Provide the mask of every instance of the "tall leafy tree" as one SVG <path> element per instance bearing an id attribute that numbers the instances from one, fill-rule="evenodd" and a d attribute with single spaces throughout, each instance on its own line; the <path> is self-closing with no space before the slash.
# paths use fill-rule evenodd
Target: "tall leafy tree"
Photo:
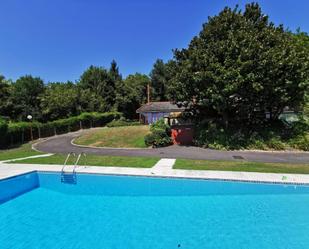
<path id="1" fill-rule="evenodd" d="M 126 76 L 128 77 L 124 80 L 124 84 L 123 91 L 117 95 L 117 100 L 118 110 L 124 113 L 125 117 L 132 119 L 132 118 L 136 118 L 136 111 L 142 104 L 146 103 L 147 99 L 147 86 L 150 80 L 148 76 L 143 74 L 135 73 L 137 74 Z"/>
<path id="2" fill-rule="evenodd" d="M 268 16 L 263 14 L 258 4 L 247 4 L 244 12 L 226 7 L 218 16 L 211 17 L 204 25 L 199 35 L 193 38 L 188 48 L 174 51 L 175 66 L 174 76 L 171 80 L 173 97 L 175 100 L 192 102 L 195 109 L 210 108 L 216 111 L 226 125 L 232 120 L 240 120 L 244 123 L 251 122 L 255 123 L 263 120 L 266 112 L 270 112 L 270 119 L 277 119 L 285 106 L 296 108 L 304 103 L 305 94 L 308 90 L 308 57 L 298 49 L 290 33 L 284 30 L 282 25 L 277 27 L 269 21 Z"/>
<path id="3" fill-rule="evenodd" d="M 101 67 L 91 66 L 82 74 L 82 75 L 79 82 L 79 86 L 84 90 L 88 89 L 104 101 L 104 111 L 110 111 L 113 107 L 115 103 L 115 82 L 111 75 L 109 71 Z"/>
<path id="4" fill-rule="evenodd" d="M 110 75 L 112 80 L 115 87 L 115 102 L 114 109 L 120 111 L 118 110 L 122 109 L 123 104 L 122 102 L 127 91 L 126 90 L 122 76 L 119 71 L 119 68 L 115 60 L 113 60 L 110 67 L 109 72 Z"/>
<path id="5" fill-rule="evenodd" d="M 106 110 L 106 103 L 104 99 L 100 96 L 93 92 L 89 89 L 79 89 L 78 100 L 78 110 L 80 110 L 82 112 L 105 112 Z"/>
<path id="6" fill-rule="evenodd" d="M 109 73 L 112 79 L 115 83 L 121 81 L 122 81 L 122 76 L 119 71 L 119 68 L 116 61 L 114 59 L 111 63 L 110 70 L 109 68 Z"/>
<path id="7" fill-rule="evenodd" d="M 169 77 L 167 66 L 163 61 L 162 59 L 157 59 L 153 66 L 153 68 L 150 74 L 152 91 L 152 100 L 156 100 L 161 101 L 167 100 L 167 89 Z"/>
<path id="8" fill-rule="evenodd" d="M 14 108 L 14 106 L 13 101 L 11 96 L 12 94 L 12 86 L 10 81 L 6 80 L 4 76 L 0 75 L 0 116 L 4 116 L 9 117 L 11 114 Z"/>
<path id="9" fill-rule="evenodd" d="M 22 120 L 26 120 L 27 115 L 31 114 L 35 120 L 41 119 L 40 102 L 40 97 L 44 92 L 44 85 L 43 80 L 38 77 L 34 77 L 30 75 L 19 77 L 13 85 L 13 90 L 12 95 L 15 105 L 15 110 L 12 117 Z"/>
<path id="10" fill-rule="evenodd" d="M 308 56 L 306 57 L 309 58 L 309 36 L 306 32 L 301 32 L 299 28 L 294 36 L 297 46 L 299 52 L 304 54 L 304 56 Z M 309 116 L 309 91 L 307 91 L 306 96 L 306 100 L 304 106 L 304 113 L 308 118 Z M 307 59 L 307 63 L 308 63 L 309 59 L 308 59 Z"/>
<path id="11" fill-rule="evenodd" d="M 55 82 L 57 83 L 49 83 L 46 87 L 45 93 L 41 96 L 41 101 L 40 105 L 42 113 L 44 120 L 52 120 L 69 117 L 78 114 L 79 110 L 79 98 L 77 86 L 71 82 L 63 83 Z"/>

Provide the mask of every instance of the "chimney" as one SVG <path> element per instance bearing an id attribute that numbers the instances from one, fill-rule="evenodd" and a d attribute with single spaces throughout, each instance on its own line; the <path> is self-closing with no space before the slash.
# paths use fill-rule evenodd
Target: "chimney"
<path id="1" fill-rule="evenodd" d="M 147 104 L 151 103 L 150 102 L 150 85 L 148 82 L 147 87 Z"/>

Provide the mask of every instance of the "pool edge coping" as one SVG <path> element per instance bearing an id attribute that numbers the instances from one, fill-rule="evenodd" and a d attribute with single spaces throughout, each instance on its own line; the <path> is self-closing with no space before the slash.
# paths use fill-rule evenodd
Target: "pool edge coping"
<path id="1" fill-rule="evenodd" d="M 199 180 L 210 181 L 234 182 L 252 183 L 259 184 L 265 184 L 288 185 L 309 186 L 309 182 L 305 182 L 297 181 L 299 182 L 289 181 L 279 181 L 273 180 L 275 181 L 259 180 L 242 179 L 224 178 L 216 177 L 194 176 L 185 176 L 175 175 L 153 174 L 133 174 L 121 172 L 117 173 L 99 172 L 91 172 L 76 172 L 76 174 L 87 174 L 94 175 L 111 176 L 144 177 L 150 178 L 177 179 Z M 14 174 L 6 177 L 0 178 L 0 181 L 9 179 L 29 174 L 34 173 L 46 173 L 61 174 L 61 170 L 52 170 L 38 169 L 35 169 L 24 172 L 17 172 Z"/>

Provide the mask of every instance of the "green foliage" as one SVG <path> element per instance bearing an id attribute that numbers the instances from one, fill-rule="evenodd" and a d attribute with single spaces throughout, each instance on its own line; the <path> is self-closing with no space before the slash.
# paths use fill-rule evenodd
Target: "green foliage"
<path id="1" fill-rule="evenodd" d="M 98 113 L 94 112 L 92 113 L 82 113 L 81 115 L 64 119 L 61 119 L 45 123 L 33 122 L 23 122 L 9 123 L 7 129 L 5 129 L 5 122 L 2 129 L 1 128 L 2 120 L 0 123 L 0 133 L 3 129 L 3 133 L 1 133 L 1 141 L 3 146 L 7 146 L 15 144 L 23 143 L 31 140 L 31 127 L 32 129 L 34 139 L 65 133 L 78 130 L 82 128 L 87 128 L 94 127 L 103 126 L 112 121 L 121 118 L 122 114 L 118 112 L 102 113 Z"/>
<path id="2" fill-rule="evenodd" d="M 226 126 L 232 121 L 244 126 L 263 122 L 265 118 L 265 112 L 269 112 L 271 120 L 276 120 L 285 106 L 297 109 L 303 105 L 306 91 L 308 93 L 309 59 L 309 53 L 301 46 L 296 43 L 292 34 L 284 30 L 283 26 L 276 26 L 268 20 L 268 16 L 263 14 L 258 4 L 247 4 L 245 11 L 241 12 L 237 8 L 233 10 L 227 7 L 217 16 L 209 18 L 208 23 L 204 24 L 202 30 L 199 35 L 193 38 L 187 49 L 175 50 L 175 66 L 174 75 L 170 81 L 174 100 L 193 102 L 192 108 L 200 110 L 204 108 L 212 109 L 224 122 Z"/>
<path id="3" fill-rule="evenodd" d="M 116 106 L 117 110 L 123 113 L 126 118 L 133 119 L 136 117 L 136 111 L 142 104 L 146 103 L 147 99 L 146 95 L 147 89 L 147 85 L 150 80 L 147 75 L 137 73 L 133 75 L 129 75 L 123 82 L 123 84 L 121 87 L 117 87 Z"/>
<path id="4" fill-rule="evenodd" d="M 50 83 L 45 87 L 45 91 L 40 100 L 41 100 L 40 106 L 44 120 L 53 120 L 62 118 L 66 118 L 72 116 L 77 115 L 77 104 L 79 100 L 79 95 L 77 86 L 70 82 L 65 83 Z"/>
<path id="5" fill-rule="evenodd" d="M 7 81 L 4 76 L 0 75 L 0 115 L 5 116 L 10 116 L 13 111 L 12 88 L 11 82 Z"/>
<path id="6" fill-rule="evenodd" d="M 12 115 L 16 118 L 22 120 L 26 120 L 27 115 L 31 114 L 33 118 L 37 120 L 41 118 L 40 105 L 40 96 L 44 91 L 44 84 L 42 80 L 38 77 L 32 77 L 31 75 L 27 75 L 19 78 L 13 85 L 13 91 L 12 96 L 14 104 L 14 110 L 16 112 Z"/>
<path id="7" fill-rule="evenodd" d="M 7 133 L 8 126 L 6 121 L 0 118 L 0 147 L 4 146 L 4 139 Z"/>
<path id="8" fill-rule="evenodd" d="M 181 159 L 177 159 L 175 164 L 173 168 L 176 169 L 201 170 L 215 170 L 230 171 L 253 172 L 276 173 L 284 173 L 305 174 L 309 174 L 309 169 L 308 164 L 302 164 L 296 163 L 298 164 L 280 163 L 263 163 L 259 162 L 239 161 L 224 161 L 218 160 L 214 161 L 210 160 L 195 160 Z"/>
<path id="9" fill-rule="evenodd" d="M 170 133 L 170 127 L 169 125 L 165 123 L 163 118 L 158 119 L 155 123 L 151 124 L 150 129 L 151 133 L 152 132 L 158 131 L 156 130 L 167 132 L 165 133 Z"/>
<path id="10" fill-rule="evenodd" d="M 105 126 L 110 127 L 116 127 L 129 126 L 133 126 L 142 125 L 139 122 L 130 120 L 122 119 L 118 119 L 120 120 L 114 120 L 110 122 Z"/>
<path id="11" fill-rule="evenodd" d="M 158 130 L 146 135 L 144 139 L 145 143 L 147 146 L 158 147 L 164 147 L 172 144 L 171 138 L 164 132 Z"/>
<path id="12" fill-rule="evenodd" d="M 152 100 L 162 101 L 167 100 L 167 89 L 169 77 L 168 73 L 167 66 L 161 59 L 157 59 L 153 66 L 153 68 L 150 74 L 151 79 L 152 95 L 151 94 Z"/>
<path id="13" fill-rule="evenodd" d="M 41 79 L 28 75 L 20 77 L 15 83 L 5 79 L 5 77 L 0 75 L 0 116 L 7 116 L 12 121 L 27 121 L 26 117 L 30 114 L 33 116 L 33 120 L 41 122 L 46 122 L 66 118 L 77 115 L 84 112 L 102 112 L 119 111 L 123 112 L 126 118 L 134 119 L 137 118 L 136 110 L 142 104 L 146 102 L 146 93 L 147 85 L 150 81 L 148 76 L 140 74 L 130 75 L 124 80 L 123 80 L 116 62 L 113 60 L 109 69 L 101 67 L 91 66 L 82 74 L 79 80 L 76 84 L 69 82 L 51 82 L 45 85 Z"/>
<path id="14" fill-rule="evenodd" d="M 165 124 L 163 119 L 159 119 L 159 120 L 151 125 L 150 129 L 151 133 L 146 135 L 144 139 L 145 143 L 147 146 L 158 147 L 162 147 L 167 146 L 172 144 L 172 141 L 170 135 L 170 127 L 166 124 Z"/>
<path id="15" fill-rule="evenodd" d="M 302 150 L 308 150 L 309 146 L 309 125 L 304 121 L 297 121 L 287 128 L 284 123 L 280 121 L 270 124 L 266 127 L 258 126 L 253 129 L 243 128 L 236 125 L 232 126 L 230 125 L 227 129 L 223 126 L 214 122 L 201 123 L 201 125 L 197 127 L 196 131 L 195 140 L 197 145 L 213 149 L 222 149 L 226 150 L 243 149 L 273 150 L 297 149 Z"/>
<path id="16" fill-rule="evenodd" d="M 104 107 L 104 111 L 110 111 L 114 105 L 115 103 L 115 85 L 116 83 L 114 78 L 109 72 L 109 71 L 101 67 L 91 66 L 82 74 L 82 75 L 79 82 L 79 86 L 83 89 L 89 89 L 94 93 L 95 97 L 99 97 L 102 99 Z"/>
<path id="17" fill-rule="evenodd" d="M 136 157 L 108 156 L 104 156 L 92 155 L 90 154 L 86 157 L 80 158 L 79 165 L 102 166 L 106 167 L 110 166 L 114 167 L 149 168 L 153 167 L 159 159 L 154 157 Z M 49 157 L 33 158 L 12 162 L 13 163 L 25 164 L 23 163 L 31 164 L 62 164 L 66 159 L 66 155 L 60 154 L 56 154 Z M 74 164 L 75 160 L 70 158 L 68 162 L 70 164 Z M 1 152 L 0 157 L 1 159 Z"/>

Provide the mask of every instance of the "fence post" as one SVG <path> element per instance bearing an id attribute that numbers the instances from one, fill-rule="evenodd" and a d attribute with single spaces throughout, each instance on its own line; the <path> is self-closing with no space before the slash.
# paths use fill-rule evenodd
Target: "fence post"
<path id="1" fill-rule="evenodd" d="M 37 128 L 38 128 L 38 136 L 40 140 L 41 137 L 41 133 L 39 125 Z"/>
<path id="2" fill-rule="evenodd" d="M 21 142 L 23 145 L 24 141 L 24 128 L 22 128 L 22 132 L 21 136 L 22 134 L 21 138 Z"/>

